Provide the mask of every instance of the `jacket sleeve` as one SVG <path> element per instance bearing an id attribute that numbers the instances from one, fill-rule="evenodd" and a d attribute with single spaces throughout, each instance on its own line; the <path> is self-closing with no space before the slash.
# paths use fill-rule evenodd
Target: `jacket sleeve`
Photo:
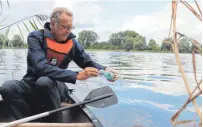
<path id="1" fill-rule="evenodd" d="M 89 67 L 93 67 L 99 69 L 97 70 L 103 69 L 107 68 L 106 67 L 99 64 L 93 61 L 90 57 L 85 51 L 84 49 L 79 42 L 75 39 L 74 40 L 75 45 L 74 48 L 73 54 L 74 58 L 73 56 L 73 61 L 80 67 L 84 69 L 84 68 Z"/>
<path id="2" fill-rule="evenodd" d="M 74 71 L 63 69 L 58 68 L 60 67 L 49 65 L 46 58 L 45 53 L 41 47 L 40 42 L 42 43 L 43 39 L 39 37 L 39 35 L 31 33 L 32 34 L 29 34 L 27 39 L 28 45 L 28 57 L 30 57 L 32 64 L 36 71 L 39 77 L 40 76 L 46 76 L 51 78 L 55 80 L 57 80 L 63 82 L 67 82 L 75 84 L 76 80 L 77 72 L 72 72 Z"/>

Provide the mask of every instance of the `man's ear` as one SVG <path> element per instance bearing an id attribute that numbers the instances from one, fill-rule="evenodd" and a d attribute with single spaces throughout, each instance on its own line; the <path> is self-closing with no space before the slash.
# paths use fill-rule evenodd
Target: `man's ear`
<path id="1" fill-rule="evenodd" d="M 54 21 L 50 21 L 50 24 L 51 28 L 56 28 L 57 27 L 57 23 Z"/>

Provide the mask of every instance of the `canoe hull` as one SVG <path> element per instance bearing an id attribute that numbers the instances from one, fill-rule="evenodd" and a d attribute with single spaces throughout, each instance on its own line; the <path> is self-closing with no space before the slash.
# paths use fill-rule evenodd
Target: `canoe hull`
<path id="1" fill-rule="evenodd" d="M 18 125 L 15 127 L 95 127 L 90 123 L 25 123 L 23 124 Z M 5 123 L 0 123 L 0 125 L 2 125 Z"/>
<path id="2" fill-rule="evenodd" d="M 65 126 L 70 127 L 68 126 L 73 127 L 71 126 L 76 127 L 103 127 L 101 123 L 100 122 L 90 110 L 84 105 L 82 106 L 80 106 L 69 109 L 62 112 L 63 114 L 63 122 L 65 123 L 36 123 L 36 121 L 32 123 L 21 124 L 19 127 L 49 127 L 56 127 L 54 126 L 61 127 Z M 0 99 L 0 123 L 4 123 L 13 121 L 15 120 L 11 115 L 7 109 L 5 104 Z M 70 104 L 77 103 L 78 102 L 77 98 L 73 95 L 71 95 Z"/>

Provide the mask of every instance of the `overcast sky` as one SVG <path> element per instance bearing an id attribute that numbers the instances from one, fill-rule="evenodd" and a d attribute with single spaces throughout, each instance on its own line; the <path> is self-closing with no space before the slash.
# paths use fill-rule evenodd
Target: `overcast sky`
<path id="1" fill-rule="evenodd" d="M 61 6 L 66 7 L 73 11 L 74 15 L 74 26 L 77 28 L 72 32 L 76 34 L 83 29 L 90 29 L 98 33 L 101 41 L 106 41 L 111 33 L 119 31 L 128 29 L 133 30 L 146 37 L 147 40 L 153 38 L 160 43 L 164 38 L 168 36 L 171 14 L 171 0 L 143 0 L 141 1 L 135 0 L 75 0 L 15 0 L 9 0 L 11 8 L 10 12 L 5 4 L 3 4 L 4 12 L 4 16 L 8 16 L 8 19 L 3 24 L 8 24 L 16 21 L 28 16 L 36 14 L 45 14 L 50 15 L 53 8 Z M 179 4 L 177 19 L 177 27 L 178 31 L 182 32 L 191 37 L 192 37 L 201 42 L 202 38 L 202 26 L 200 21 L 186 8 L 183 5 Z M 190 2 L 196 9 L 195 2 Z"/>

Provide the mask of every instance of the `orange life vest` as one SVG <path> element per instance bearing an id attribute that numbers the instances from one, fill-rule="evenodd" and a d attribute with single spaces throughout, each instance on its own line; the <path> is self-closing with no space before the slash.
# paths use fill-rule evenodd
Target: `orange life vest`
<path id="1" fill-rule="evenodd" d="M 47 48 L 47 60 L 50 65 L 59 66 L 61 65 L 64 60 L 65 56 L 70 52 L 73 46 L 73 42 L 72 39 L 67 41 L 68 42 L 63 43 L 59 43 L 52 39 L 48 38 L 46 38 Z"/>

